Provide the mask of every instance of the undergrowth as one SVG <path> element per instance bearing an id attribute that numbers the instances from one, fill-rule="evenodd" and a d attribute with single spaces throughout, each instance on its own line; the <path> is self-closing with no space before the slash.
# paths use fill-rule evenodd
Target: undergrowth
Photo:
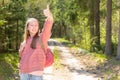
<path id="1" fill-rule="evenodd" d="M 18 80 L 18 64 L 19 58 L 18 53 L 1 53 L 0 56 L 0 80 Z"/>

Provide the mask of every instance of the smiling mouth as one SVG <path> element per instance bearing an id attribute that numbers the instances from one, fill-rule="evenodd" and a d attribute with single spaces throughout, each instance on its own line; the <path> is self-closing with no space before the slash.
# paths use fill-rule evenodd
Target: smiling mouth
<path id="1" fill-rule="evenodd" d="M 35 29 L 31 30 L 34 31 L 38 31 Z"/>

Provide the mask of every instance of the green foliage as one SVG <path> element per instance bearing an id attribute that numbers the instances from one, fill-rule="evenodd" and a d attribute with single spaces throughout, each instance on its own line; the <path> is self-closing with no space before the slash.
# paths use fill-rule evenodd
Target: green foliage
<path id="1" fill-rule="evenodd" d="M 45 18 L 43 14 L 43 10 L 45 9 L 47 4 L 50 4 L 50 8 L 52 12 L 54 17 L 53 34 L 52 36 L 55 37 L 61 37 L 64 39 L 58 39 L 64 44 L 66 44 L 74 49 L 78 50 L 78 52 L 85 52 L 84 49 L 88 50 L 89 51 L 90 50 L 91 42 L 94 47 L 94 50 L 97 51 L 97 49 L 94 40 L 97 37 L 92 37 L 94 38 L 90 39 L 90 29 L 89 22 L 90 24 L 89 18 L 90 10 L 89 5 L 91 4 L 90 1 L 92 0 L 4 0 L 4 2 L 3 4 L 3 0 L 0 0 L 0 33 L 1 31 L 0 38 L 0 51 L 17 50 L 21 41 L 22 41 L 22 36 L 24 31 L 24 27 L 26 19 L 30 17 L 34 17 L 38 19 L 40 22 L 40 27 L 42 28 L 44 21 Z M 97 60 L 98 64 L 99 62 L 101 63 L 105 61 L 106 59 L 107 58 L 103 55 L 98 53 L 104 53 L 105 47 L 106 41 L 105 43 L 106 35 L 106 0 L 100 0 L 100 39 L 101 45 L 99 45 L 100 51 L 97 52 L 89 55 L 93 55 L 95 60 Z M 119 11 L 120 7 L 118 4 L 119 0 L 113 0 L 112 3 L 112 45 L 113 55 L 116 55 L 117 46 L 118 42 L 118 37 L 119 17 Z M 4 56 L 1 53 L 0 55 L 4 58 L 3 60 L 1 56 L 1 60 L 2 60 L 1 64 L 7 61 L 8 62 L 4 64 L 6 65 L 1 66 L 0 71 L 2 72 L 0 73 L 1 75 L 5 66 L 6 66 L 10 67 L 11 71 L 14 71 L 16 66 L 16 64 L 17 62 L 12 61 L 15 59 L 10 55 L 12 54 L 4 54 L 6 55 Z M 56 55 L 55 57 L 57 60 L 58 56 L 57 53 L 58 53 L 56 49 L 55 51 Z M 8 69 L 8 73 L 5 74 L 6 76 L 9 75 L 10 71 Z M 4 76 L 0 76 L 0 78 L 4 78 Z M 82 48 L 84 50 L 79 49 L 78 47 Z M 6 56 L 9 56 L 9 59 L 8 57 L 4 57 Z M 116 75 L 115 78 L 117 78 Z M 7 64 L 10 63 L 12 64 Z M 109 74 L 109 69 L 108 72 Z"/>
<path id="2" fill-rule="evenodd" d="M 106 55 L 105 55 L 101 53 L 92 53 L 94 57 L 94 60 L 96 60 L 96 62 L 101 63 L 105 62 L 107 59 Z"/>
<path id="3" fill-rule="evenodd" d="M 4 0 L 4 5 L 1 0 L 0 3 L 0 12 L 0 27 L 1 31 L 0 38 L 1 36 L 0 43 L 1 44 L 0 46 L 2 51 L 6 50 L 11 49 L 17 50 L 21 41 L 22 41 L 22 36 L 24 31 L 24 27 L 26 19 L 30 17 L 34 17 L 38 19 L 40 22 L 40 28 L 42 28 L 45 18 L 43 14 L 43 10 L 45 9 L 47 4 L 50 4 L 50 8 L 53 14 L 54 18 L 54 25 L 52 33 L 53 33 L 52 37 L 60 37 L 64 38 L 68 40 L 75 45 L 85 49 L 90 50 L 91 43 L 94 47 L 94 51 L 98 51 L 97 47 L 99 46 L 100 49 L 99 50 L 103 52 L 104 52 L 105 45 L 106 31 L 106 0 L 100 0 L 100 39 L 101 45 L 95 45 L 95 41 L 96 37 L 92 37 L 94 38 L 90 39 L 90 28 L 89 23 L 90 23 L 89 19 L 90 15 L 90 5 L 91 0 L 43 0 Z M 112 15 L 112 41 L 115 49 L 113 50 L 116 50 L 118 41 L 118 36 L 119 12 L 118 8 L 119 10 L 118 0 L 113 0 L 112 3 L 113 4 L 112 7 L 113 10 Z M 116 51 L 113 51 L 113 53 L 114 55 Z"/>
<path id="4" fill-rule="evenodd" d="M 2 2 L 1 1 L 2 5 L 0 5 L 0 11 L 1 15 L 0 16 L 0 20 L 3 20 L 1 21 L 0 22 L 0 26 L 1 28 L 2 26 L 1 31 L 0 38 L 1 36 L 0 43 L 1 44 L 2 44 L 0 47 L 1 47 L 0 51 L 7 51 L 8 49 L 12 49 L 14 50 L 18 48 L 18 45 L 22 37 L 21 36 L 19 30 L 21 30 L 23 28 L 23 24 L 21 24 L 24 20 L 25 15 L 25 11 L 23 7 L 23 2 L 20 0 L 16 0 L 18 1 L 14 0 L 8 1 L 4 0 L 4 3 Z M 19 35 L 20 37 L 18 41 L 18 39 Z"/>
<path id="5" fill-rule="evenodd" d="M 3 80 L 16 80 L 14 79 L 18 78 L 18 64 L 19 58 L 18 53 L 1 53 L 0 56 L 1 56 L 0 59 L 0 66 L 1 64 L 0 69 L 0 76 L 2 79 Z"/>
<path id="6" fill-rule="evenodd" d="M 8 22 L 4 20 L 0 20 L 0 27 L 1 27 L 6 23 Z"/>
<path id="7" fill-rule="evenodd" d="M 62 67 L 61 62 L 61 58 L 58 50 L 57 49 L 56 47 L 53 52 L 54 52 L 54 68 L 57 68 Z"/>
<path id="8" fill-rule="evenodd" d="M 59 41 L 63 43 L 69 43 L 71 42 L 63 38 L 54 38 L 54 39 Z"/>

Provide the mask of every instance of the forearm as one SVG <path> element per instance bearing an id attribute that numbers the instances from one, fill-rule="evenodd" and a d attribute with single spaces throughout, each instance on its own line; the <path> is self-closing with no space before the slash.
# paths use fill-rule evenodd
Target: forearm
<path id="1" fill-rule="evenodd" d="M 51 35 L 51 31 L 53 24 L 53 18 L 54 17 L 50 16 L 46 18 L 42 31 L 42 36 L 44 41 L 47 42 Z"/>
<path id="2" fill-rule="evenodd" d="M 51 31 L 53 24 L 53 16 L 50 10 L 49 11 L 49 6 L 46 7 L 48 8 L 43 11 L 45 16 L 46 16 L 46 18 L 42 31 L 43 35 L 42 35 L 45 42 L 49 39 L 51 35 Z"/>

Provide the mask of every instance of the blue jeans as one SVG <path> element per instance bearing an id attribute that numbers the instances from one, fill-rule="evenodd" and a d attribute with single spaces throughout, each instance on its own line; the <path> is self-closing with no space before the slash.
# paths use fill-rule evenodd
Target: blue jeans
<path id="1" fill-rule="evenodd" d="M 20 74 L 20 80 L 43 80 L 42 76 L 38 76 L 30 74 L 22 74 L 24 73 Z"/>

